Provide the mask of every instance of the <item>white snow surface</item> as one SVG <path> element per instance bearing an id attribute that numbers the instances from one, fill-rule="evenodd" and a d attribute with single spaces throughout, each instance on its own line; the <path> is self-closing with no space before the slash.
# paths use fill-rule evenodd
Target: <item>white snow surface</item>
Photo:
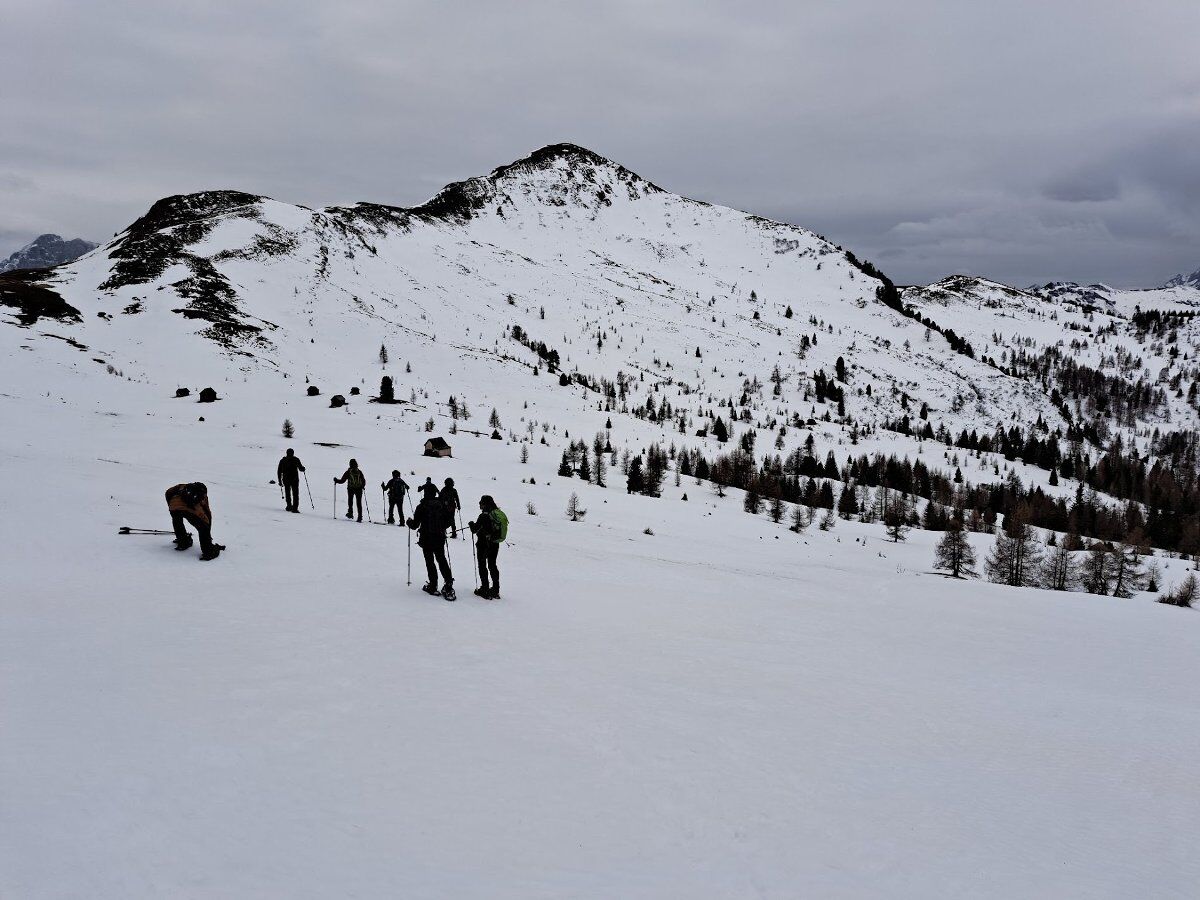
<path id="1" fill-rule="evenodd" d="M 952 582 L 929 574 L 934 535 L 913 531 L 907 544 L 886 544 L 879 527 L 846 522 L 801 537 L 743 511 L 737 490 L 722 499 L 689 479 L 655 500 L 552 476 L 558 449 L 535 444 L 525 466 L 514 443 L 457 435 L 453 460 L 422 459 L 420 422 L 385 422 L 364 404 L 339 412 L 298 398 L 287 408 L 298 437 L 286 443 L 256 398 L 236 395 L 211 405 L 164 398 L 159 389 L 105 377 L 54 383 L 56 363 L 24 353 L 25 388 L 0 394 L 0 467 L 7 514 L 0 518 L 0 706 L 0 897 L 1194 897 L 1200 874 L 1194 842 L 1200 811 L 1194 752 L 1200 737 L 1200 622 L 1192 612 L 1149 602 Z M 395 466 L 412 482 L 454 476 L 468 509 L 481 492 L 493 494 L 512 519 L 499 602 L 472 597 L 469 545 L 451 545 L 461 599 L 453 604 L 420 593 L 419 557 L 406 587 L 406 531 L 335 519 L 331 479 L 352 455 L 365 467 L 371 513 L 381 516 L 379 482 Z M 117 536 L 117 526 L 169 527 L 162 490 L 195 477 L 209 484 L 223 556 L 210 564 L 174 550 L 166 537 Z M 270 479 L 281 450 L 290 443 L 305 462 L 317 509 L 288 516 Z M 589 512 L 571 524 L 562 513 L 573 490 Z M 1164 560 L 1166 583 L 1182 578 L 1184 563 Z"/>

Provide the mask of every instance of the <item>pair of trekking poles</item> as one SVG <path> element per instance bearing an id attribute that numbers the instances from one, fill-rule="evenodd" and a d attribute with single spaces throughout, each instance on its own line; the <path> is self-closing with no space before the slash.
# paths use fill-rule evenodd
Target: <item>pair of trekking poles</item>
<path id="1" fill-rule="evenodd" d="M 310 505 L 315 512 L 315 504 L 312 497 L 311 490 L 309 486 L 306 472 L 305 470 L 304 476 L 306 487 L 310 500 Z M 281 493 L 281 498 L 285 500 L 285 505 L 287 501 L 286 494 L 282 481 L 280 480 L 279 485 Z"/>
<path id="2" fill-rule="evenodd" d="M 370 512 L 369 501 L 366 496 L 366 492 L 364 488 L 361 500 L 366 510 L 368 522 L 373 523 L 373 519 Z M 337 520 L 337 482 L 335 479 L 334 483 L 333 506 L 333 518 Z M 348 514 L 350 511 L 350 507 L 348 507 Z M 360 508 L 360 516 L 361 514 L 361 506 Z"/>

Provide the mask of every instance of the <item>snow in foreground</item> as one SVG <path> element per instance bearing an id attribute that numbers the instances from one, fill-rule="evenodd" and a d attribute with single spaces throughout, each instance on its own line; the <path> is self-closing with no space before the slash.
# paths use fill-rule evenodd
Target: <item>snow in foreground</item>
<path id="1" fill-rule="evenodd" d="M 1200 794 L 1194 759 L 1200 736 L 1200 618 L 1149 602 L 958 584 L 928 575 L 932 537 L 914 532 L 909 545 L 885 545 L 878 529 L 850 524 L 799 538 L 688 482 L 656 501 L 552 478 L 553 450 L 521 466 L 514 446 L 459 437 L 457 459 L 432 466 L 419 458 L 416 428 L 381 441 L 367 430 L 321 434 L 305 421 L 294 444 L 307 465 L 319 509 L 289 517 L 268 481 L 285 444 L 261 418 L 197 424 L 139 413 L 116 416 L 1 395 L 0 616 L 0 895 L 7 897 L 879 897 L 1195 897 Z M 491 604 L 470 596 L 469 547 L 454 546 L 461 602 L 448 604 L 405 586 L 405 532 L 332 519 L 329 479 L 353 453 L 377 485 L 387 468 L 456 478 L 465 499 L 492 492 L 513 518 L 511 545 L 501 552 L 505 600 Z M 208 481 L 226 554 L 210 565 L 174 551 L 164 538 L 116 537 L 119 524 L 167 527 L 161 491 L 193 477 Z M 572 487 L 590 512 L 575 525 L 561 514 Z M 352 448 L 323 449 L 310 442 L 339 438 Z"/>

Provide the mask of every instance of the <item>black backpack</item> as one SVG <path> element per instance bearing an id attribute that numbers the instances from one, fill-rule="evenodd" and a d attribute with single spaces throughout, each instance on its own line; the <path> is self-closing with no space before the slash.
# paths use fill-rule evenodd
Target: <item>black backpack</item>
<path id="1" fill-rule="evenodd" d="M 438 497 L 433 497 L 426 500 L 428 508 L 427 520 L 432 530 L 439 532 L 444 532 L 453 527 L 454 522 L 452 512 L 449 506 Z"/>

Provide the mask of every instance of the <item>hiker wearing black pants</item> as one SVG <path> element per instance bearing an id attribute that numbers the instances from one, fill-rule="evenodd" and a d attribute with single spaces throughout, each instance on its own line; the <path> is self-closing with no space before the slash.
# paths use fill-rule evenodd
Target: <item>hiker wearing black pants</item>
<path id="1" fill-rule="evenodd" d="M 386 493 L 388 501 L 387 524 L 395 524 L 395 515 L 398 511 L 402 524 L 404 520 L 403 513 L 403 503 L 404 497 L 409 488 L 402 478 L 398 470 L 393 470 L 391 480 L 381 486 Z"/>
<path id="2" fill-rule="evenodd" d="M 285 501 L 287 512 L 299 513 L 299 473 L 306 471 L 299 458 L 295 456 L 293 449 L 289 448 L 285 456 L 279 462 L 277 469 L 277 478 L 285 493 Z"/>
<path id="3" fill-rule="evenodd" d="M 345 516 L 348 520 L 353 517 L 354 507 L 357 501 L 357 520 L 360 524 L 363 520 L 362 515 L 363 492 L 365 488 L 366 481 L 364 473 L 360 470 L 355 459 L 350 459 L 348 468 L 341 478 L 334 478 L 334 484 L 347 483 L 347 511 Z"/>
<path id="4" fill-rule="evenodd" d="M 427 569 L 428 582 L 421 590 L 433 595 L 438 595 L 438 578 L 439 568 L 445 583 L 440 593 L 445 600 L 452 601 L 457 598 L 453 588 L 453 575 L 446 554 L 446 536 L 449 515 L 445 506 L 434 496 L 426 495 L 418 504 L 407 524 L 410 529 L 419 529 L 418 544 L 422 549 Z"/>
<path id="5" fill-rule="evenodd" d="M 461 509 L 460 499 L 452 478 L 446 478 L 443 487 L 439 493 L 439 498 L 447 507 L 450 515 L 451 538 L 458 538 L 458 529 L 456 523 L 456 515 Z"/>
<path id="6" fill-rule="evenodd" d="M 474 521 L 467 524 L 476 539 L 477 559 L 481 586 L 474 592 L 479 596 L 488 599 L 499 599 L 499 574 L 497 562 L 499 548 L 507 533 L 507 518 L 490 495 L 484 495 L 479 500 L 480 516 Z"/>

